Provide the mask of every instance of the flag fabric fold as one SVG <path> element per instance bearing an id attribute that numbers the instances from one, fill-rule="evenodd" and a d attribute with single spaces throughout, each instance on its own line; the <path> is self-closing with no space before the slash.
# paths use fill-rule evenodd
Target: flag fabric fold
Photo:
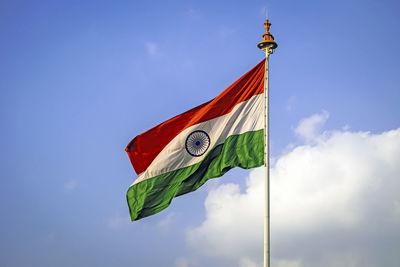
<path id="1" fill-rule="evenodd" d="M 157 213 L 169 206 L 174 197 L 194 191 L 202 185 L 209 179 L 219 177 L 234 167 L 240 167 L 246 169 L 257 167 L 263 165 L 264 159 L 263 100 L 265 59 L 235 82 L 214 99 L 166 121 L 135 137 L 128 145 L 126 150 L 138 177 L 129 188 L 127 194 L 127 199 L 132 221 L 140 219 Z"/>

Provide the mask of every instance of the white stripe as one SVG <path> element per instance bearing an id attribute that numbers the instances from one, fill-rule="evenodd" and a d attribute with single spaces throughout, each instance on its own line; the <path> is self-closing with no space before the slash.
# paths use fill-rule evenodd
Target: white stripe
<path id="1" fill-rule="evenodd" d="M 184 130 L 175 137 L 156 157 L 145 171 L 140 174 L 133 184 L 168 172 L 190 166 L 203 160 L 207 153 L 213 149 L 217 145 L 224 143 L 229 136 L 241 134 L 250 131 L 254 131 L 263 129 L 263 93 L 252 97 L 248 100 L 238 104 L 234 108 L 231 112 L 222 116 L 194 125 Z M 187 136 L 195 130 L 203 130 L 210 136 L 210 145 L 206 153 L 199 157 L 192 156 L 186 151 L 185 144 Z"/>

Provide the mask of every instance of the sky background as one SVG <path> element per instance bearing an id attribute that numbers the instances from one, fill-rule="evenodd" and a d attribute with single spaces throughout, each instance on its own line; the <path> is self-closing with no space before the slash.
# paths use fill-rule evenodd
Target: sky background
<path id="1" fill-rule="evenodd" d="M 400 3 L 395 1 L 146 1 L 11 1 L 0 1 L 0 118 L 1 122 L 0 155 L 0 266 L 233 266 L 248 267 L 261 266 L 263 243 L 263 169 L 246 170 L 234 169 L 221 178 L 210 181 L 197 191 L 174 199 L 170 207 L 156 215 L 131 223 L 125 194 L 136 175 L 124 150 L 131 139 L 159 123 L 213 98 L 260 61 L 264 55 L 256 46 L 264 32 L 265 9 L 269 12 L 272 32 L 279 46 L 270 59 L 271 189 L 271 252 L 273 267 L 338 266 L 400 266 L 400 64 Z"/>

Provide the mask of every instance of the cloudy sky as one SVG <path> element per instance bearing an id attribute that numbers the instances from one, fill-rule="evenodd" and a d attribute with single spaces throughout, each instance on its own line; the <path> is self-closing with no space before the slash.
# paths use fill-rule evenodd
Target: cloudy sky
<path id="1" fill-rule="evenodd" d="M 26 1 L 5 1 L 0 2 L 0 117 L 1 121 L 0 158 L 0 266 L 170 266 L 175 267 L 216 266 L 261 267 L 263 251 L 263 169 L 244 170 L 234 169 L 221 178 L 210 181 L 197 191 L 174 199 L 170 207 L 156 215 L 131 223 L 125 193 L 136 176 L 124 149 L 132 138 L 161 122 L 213 98 L 262 59 L 263 55 L 255 45 L 261 40 L 266 7 L 272 23 L 271 30 L 279 46 L 270 59 L 271 117 L 271 261 L 275 267 L 372 266 L 398 267 L 400 263 L 400 67 L 400 4 L 394 0 L 340 1 Z"/>

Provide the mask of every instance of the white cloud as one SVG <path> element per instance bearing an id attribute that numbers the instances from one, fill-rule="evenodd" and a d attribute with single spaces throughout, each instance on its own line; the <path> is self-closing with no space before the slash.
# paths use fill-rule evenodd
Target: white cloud
<path id="1" fill-rule="evenodd" d="M 71 180 L 65 183 L 64 184 L 63 186 L 64 192 L 73 192 L 71 191 L 75 190 L 76 186 L 77 186 L 77 182 L 75 180 Z"/>
<path id="2" fill-rule="evenodd" d="M 280 267 L 299 267 L 301 266 L 301 262 L 297 260 L 276 260 L 273 262 L 273 266 Z"/>
<path id="3" fill-rule="evenodd" d="M 400 222 L 400 201 L 395 201 L 393 204 L 393 212 L 396 219 Z"/>
<path id="4" fill-rule="evenodd" d="M 54 241 L 56 237 L 56 233 L 54 232 L 49 232 L 45 237 L 46 240 L 50 241 Z"/>
<path id="5" fill-rule="evenodd" d="M 232 28 L 224 25 L 222 25 L 219 27 L 218 34 L 221 39 L 226 39 L 231 37 L 233 37 L 231 36 L 235 34 L 235 29 Z"/>
<path id="6" fill-rule="evenodd" d="M 315 114 L 307 118 L 301 120 L 299 124 L 295 130 L 295 133 L 303 140 L 307 142 L 309 142 L 315 139 L 318 135 L 323 126 L 329 117 L 329 113 L 327 111 L 323 111 L 319 114 Z"/>
<path id="7" fill-rule="evenodd" d="M 147 52 L 150 56 L 154 56 L 158 54 L 159 51 L 158 46 L 156 43 L 152 42 L 146 42 L 145 44 Z"/>
<path id="8" fill-rule="evenodd" d="M 175 262 L 174 267 L 185 267 L 194 266 L 198 266 L 196 262 L 197 261 L 194 261 L 190 259 L 184 257 L 180 257 L 175 260 Z"/>
<path id="9" fill-rule="evenodd" d="M 107 227 L 111 229 L 117 229 L 122 227 L 125 226 L 129 225 L 130 221 L 131 221 L 129 217 L 130 216 L 122 216 L 118 214 L 115 215 L 109 218 L 108 219 L 106 222 Z"/>
<path id="10" fill-rule="evenodd" d="M 272 265 L 279 267 L 352 266 L 400 266 L 400 257 L 398 251 L 400 247 L 400 222 L 399 218 L 400 188 L 400 129 L 379 133 L 338 131 L 316 134 L 315 127 L 326 121 L 328 114 L 324 112 L 311 117 L 304 127 L 312 130 L 304 132 L 304 136 L 313 137 L 307 145 L 296 146 L 290 151 L 277 159 L 271 170 L 271 245 Z M 223 184 L 211 190 L 205 200 L 206 218 L 200 226 L 188 230 L 187 235 L 188 244 L 201 256 L 215 257 L 222 262 L 235 260 L 242 267 L 262 266 L 263 244 L 263 168 L 252 170 L 246 181 L 246 189 L 242 192 L 237 184 Z"/>
<path id="11" fill-rule="evenodd" d="M 192 19 L 200 19 L 201 17 L 201 16 L 198 10 L 197 10 L 193 8 L 190 8 L 185 11 L 185 15 Z"/>
<path id="12" fill-rule="evenodd" d="M 239 263 L 239 267 L 258 267 L 259 265 L 251 259 L 247 258 L 248 257 L 244 257 L 242 258 L 241 258 Z"/>
<path id="13" fill-rule="evenodd" d="M 262 210 L 260 205 L 248 205 L 252 203 L 262 202 L 263 196 L 263 188 L 262 179 L 258 179 L 258 172 L 252 172 L 247 182 L 247 191 L 241 194 L 239 185 L 233 184 L 224 184 L 213 189 L 209 193 L 205 203 L 206 211 L 206 219 L 200 227 L 188 231 L 188 240 L 191 246 L 196 248 L 200 245 L 201 252 L 209 256 L 218 255 L 229 259 L 232 255 L 238 255 L 242 264 L 250 259 L 257 258 L 258 254 L 262 253 L 259 248 L 259 243 L 263 242 L 262 235 L 260 236 L 259 229 L 263 229 L 263 217 Z M 245 247 L 239 245 L 243 243 Z M 260 172 L 260 168 L 256 171 Z"/>
<path id="14" fill-rule="evenodd" d="M 345 131 L 346 131 L 350 130 L 350 126 L 347 124 L 344 126 L 343 126 L 342 130 Z"/>
<path id="15" fill-rule="evenodd" d="M 186 69 L 192 69 L 194 67 L 194 63 L 193 60 L 189 59 L 188 59 L 184 61 L 182 65 L 183 68 Z"/>
<path id="16" fill-rule="evenodd" d="M 172 213 L 168 213 L 164 218 L 159 221 L 157 225 L 158 225 L 159 228 L 163 229 L 167 229 L 173 222 L 175 218 L 175 213 L 171 212 Z"/>
<path id="17" fill-rule="evenodd" d="M 296 97 L 294 96 L 290 96 L 286 103 L 286 110 L 289 112 L 293 110 L 293 107 L 296 101 Z"/>

